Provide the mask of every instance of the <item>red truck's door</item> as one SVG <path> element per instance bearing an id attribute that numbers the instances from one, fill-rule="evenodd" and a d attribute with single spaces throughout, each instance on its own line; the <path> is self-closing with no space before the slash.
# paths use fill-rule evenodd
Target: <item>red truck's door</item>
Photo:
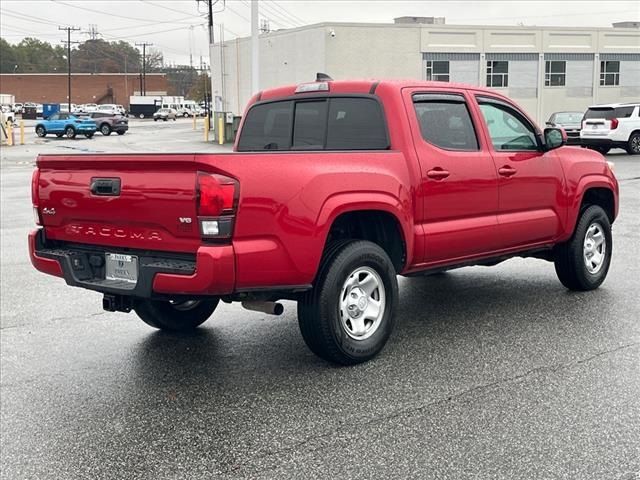
<path id="1" fill-rule="evenodd" d="M 536 128 L 528 118 L 514 106 L 502 100 L 482 94 L 476 97 L 483 122 L 486 127 L 487 143 L 491 143 L 491 148 L 499 178 L 499 196 L 498 229 L 499 248 L 508 249 L 552 241 L 560 234 L 561 224 L 560 218 L 562 206 L 564 175 L 555 151 L 544 152 L 539 147 L 536 136 Z"/>
<path id="2" fill-rule="evenodd" d="M 406 89 L 403 94 L 415 147 L 422 172 L 419 194 L 424 205 L 422 222 L 425 235 L 425 260 L 426 264 L 450 263 L 476 255 L 492 252 L 496 247 L 497 241 L 496 237 L 498 201 L 496 169 L 484 139 L 476 134 L 464 92 L 447 89 Z"/>

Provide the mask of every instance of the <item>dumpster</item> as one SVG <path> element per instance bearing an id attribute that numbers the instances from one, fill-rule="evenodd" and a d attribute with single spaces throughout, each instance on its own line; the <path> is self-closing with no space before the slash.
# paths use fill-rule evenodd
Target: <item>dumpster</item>
<path id="1" fill-rule="evenodd" d="M 37 108 L 34 106 L 27 106 L 29 107 L 24 107 L 24 111 L 21 118 L 26 119 L 35 120 L 37 117 Z"/>
<path id="2" fill-rule="evenodd" d="M 50 116 L 60 111 L 60 104 L 57 103 L 55 104 L 44 103 L 46 104 L 43 104 L 43 113 L 42 115 L 44 119 L 46 119 Z"/>

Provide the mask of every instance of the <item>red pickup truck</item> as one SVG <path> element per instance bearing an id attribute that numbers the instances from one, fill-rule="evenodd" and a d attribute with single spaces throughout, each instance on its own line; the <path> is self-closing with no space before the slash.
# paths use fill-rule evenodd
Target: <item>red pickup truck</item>
<path id="1" fill-rule="evenodd" d="M 67 284 L 102 292 L 104 309 L 137 313 L 148 325 L 165 330 L 185 330 L 197 327 L 213 313 L 219 301 L 242 302 L 246 308 L 277 314 L 283 311 L 278 299 L 297 300 L 300 331 L 310 349 L 324 359 L 346 365 L 367 361 L 381 350 L 392 332 L 398 295 L 397 275 L 421 275 L 469 265 L 494 265 L 513 256 L 539 258 L 553 262 L 561 283 L 572 291 L 597 289 L 608 273 L 612 250 L 611 226 L 618 213 L 618 185 L 611 166 L 598 152 L 565 146 L 566 136 L 560 128 L 540 129 L 517 105 L 495 91 L 447 83 L 411 81 L 318 81 L 268 90 L 251 98 L 232 154 L 128 154 L 40 155 L 33 175 L 32 192 L 35 220 L 40 227 L 28 236 L 32 265 L 43 272 L 64 278 Z"/>

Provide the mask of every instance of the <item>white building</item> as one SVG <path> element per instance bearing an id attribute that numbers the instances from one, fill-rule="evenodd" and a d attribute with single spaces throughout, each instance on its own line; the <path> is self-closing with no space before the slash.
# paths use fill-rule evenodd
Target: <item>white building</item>
<path id="1" fill-rule="evenodd" d="M 404 17 L 391 24 L 324 23 L 260 34 L 260 63 L 259 82 L 261 90 L 281 85 L 314 81 L 317 72 L 327 73 L 335 79 L 358 78 L 405 78 L 451 81 L 496 88 L 516 101 L 540 122 L 546 120 L 554 111 L 571 110 L 584 111 L 590 104 L 640 101 L 640 30 L 636 28 L 590 28 L 463 26 L 439 24 L 440 19 L 427 25 L 422 18 Z M 223 97 L 223 110 L 241 114 L 251 94 L 251 62 L 250 37 L 223 42 L 222 55 L 219 44 L 211 46 L 213 95 Z"/>

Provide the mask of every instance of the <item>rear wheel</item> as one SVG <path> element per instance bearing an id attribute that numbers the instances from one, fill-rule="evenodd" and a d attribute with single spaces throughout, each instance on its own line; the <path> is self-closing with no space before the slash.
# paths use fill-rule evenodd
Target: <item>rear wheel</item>
<path id="1" fill-rule="evenodd" d="M 395 324 L 394 314 L 398 296 L 396 272 L 386 252 L 376 244 L 366 241 L 338 241 L 327 248 L 313 289 L 298 302 L 298 317 L 300 330 L 306 344 L 315 354 L 328 361 L 345 365 L 351 365 L 364 362 L 376 356 L 386 344 Z"/>
<path id="2" fill-rule="evenodd" d="M 74 128 L 70 126 L 67 126 L 65 130 L 65 136 L 70 139 L 71 139 L 75 138 L 76 134 L 76 132 Z"/>
<path id="3" fill-rule="evenodd" d="M 145 117 L 146 116 L 142 113 L 140 113 L 139 116 L 140 119 L 144 119 Z"/>
<path id="4" fill-rule="evenodd" d="M 111 134 L 111 127 L 106 123 L 105 123 L 100 126 L 100 132 L 103 134 L 101 135 L 107 136 Z"/>
<path id="5" fill-rule="evenodd" d="M 218 299 L 206 300 L 159 301 L 155 300 L 139 300 L 134 307 L 136 313 L 144 322 L 153 327 L 158 329 L 172 331 L 189 331 L 194 329 L 206 321 L 214 312 L 218 304 Z"/>
<path id="6" fill-rule="evenodd" d="M 632 155 L 636 155 L 640 154 L 640 132 L 636 132 L 631 135 L 628 142 L 627 149 L 628 154 Z"/>
<path id="7" fill-rule="evenodd" d="M 42 137 L 41 138 L 46 136 L 46 130 L 43 125 L 38 125 L 36 128 L 36 133 L 38 137 Z"/>
<path id="8" fill-rule="evenodd" d="M 555 268 L 559 279 L 566 288 L 577 291 L 586 291 L 598 288 L 606 278 L 610 264 L 612 252 L 612 239 L 610 222 L 605 212 L 601 207 L 593 205 L 585 209 L 578 220 L 573 236 L 569 241 L 556 247 L 555 256 Z"/>

